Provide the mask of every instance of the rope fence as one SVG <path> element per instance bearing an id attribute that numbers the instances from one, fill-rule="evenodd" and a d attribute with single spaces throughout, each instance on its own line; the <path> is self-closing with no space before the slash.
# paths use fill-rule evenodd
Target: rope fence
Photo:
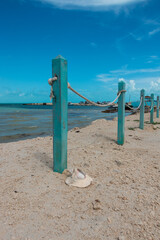
<path id="1" fill-rule="evenodd" d="M 126 85 L 124 81 L 118 81 L 118 90 L 117 97 L 113 101 L 106 104 L 99 104 L 94 102 L 90 100 L 71 87 L 67 80 L 67 60 L 63 58 L 60 54 L 59 56 L 52 60 L 52 71 L 53 77 L 48 80 L 49 85 L 51 86 L 51 90 L 50 97 L 52 99 L 53 107 L 53 149 L 54 171 L 61 173 L 67 168 L 67 145 L 68 123 L 68 89 L 91 104 L 97 107 L 105 107 L 112 106 L 118 100 L 118 121 L 117 138 L 117 142 L 120 146 L 124 144 L 125 132 L 125 108 L 126 106 L 131 110 L 135 112 L 140 110 L 140 114 L 139 127 L 140 129 L 144 129 L 144 122 L 145 102 L 145 91 L 143 88 L 140 93 L 140 102 L 137 108 L 132 107 L 128 104 L 125 103 Z M 150 124 L 154 123 L 154 94 L 151 94 L 151 97 L 146 97 L 150 99 L 151 104 L 150 109 Z M 159 118 L 159 95 L 157 98 L 157 118 Z"/>
<path id="2" fill-rule="evenodd" d="M 133 108 L 131 107 L 127 104 L 125 104 L 127 107 L 134 111 L 138 111 L 140 109 L 142 102 L 142 97 L 141 97 L 139 106 L 137 108 Z"/>
<path id="3" fill-rule="evenodd" d="M 68 89 L 69 89 L 77 95 L 85 100 L 91 104 L 95 106 L 102 107 L 106 107 L 112 105 L 114 104 L 112 103 L 115 103 L 120 96 L 122 92 L 126 92 L 126 90 L 123 90 L 117 93 L 117 96 L 114 101 L 110 102 L 107 104 L 98 104 L 88 99 L 79 93 L 71 87 L 69 83 L 68 84 Z"/>
<path id="4" fill-rule="evenodd" d="M 153 110 L 154 106 L 152 106 L 149 112 L 151 112 Z"/>

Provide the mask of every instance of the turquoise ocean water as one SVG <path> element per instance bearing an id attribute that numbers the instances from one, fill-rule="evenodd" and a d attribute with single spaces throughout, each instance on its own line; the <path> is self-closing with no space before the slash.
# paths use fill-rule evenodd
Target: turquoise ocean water
<path id="1" fill-rule="evenodd" d="M 28 138 L 33 138 L 39 136 L 45 136 L 52 135 L 52 106 L 32 106 L 20 104 L 0 104 L 0 143 L 20 140 Z M 83 127 L 90 124 L 94 120 L 103 118 L 108 120 L 112 120 L 113 118 L 117 116 L 117 113 L 102 113 L 102 109 L 104 111 L 107 107 L 101 108 L 93 106 L 68 106 L 68 128 L 69 130 L 75 127 Z"/>

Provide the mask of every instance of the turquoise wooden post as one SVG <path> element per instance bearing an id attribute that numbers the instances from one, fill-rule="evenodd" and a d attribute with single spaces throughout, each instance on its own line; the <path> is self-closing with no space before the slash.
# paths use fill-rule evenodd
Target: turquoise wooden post
<path id="1" fill-rule="evenodd" d="M 125 122 L 125 92 L 126 91 L 122 92 L 118 100 L 118 138 L 117 142 L 119 145 L 123 145 L 124 143 L 124 138 Z M 118 84 L 118 91 L 125 90 L 125 83 L 124 81 L 120 81 Z"/>
<path id="2" fill-rule="evenodd" d="M 150 118 L 150 122 L 151 124 L 154 123 L 154 94 L 151 94 L 151 105 Z"/>
<path id="3" fill-rule="evenodd" d="M 140 97 L 142 98 L 142 102 L 140 108 L 140 120 L 139 127 L 140 129 L 144 129 L 144 118 L 145 104 L 145 91 L 143 88 L 141 91 Z"/>
<path id="4" fill-rule="evenodd" d="M 53 92 L 54 96 L 52 102 L 53 100 L 53 168 L 54 172 L 57 172 L 62 173 L 67 167 L 67 142 L 68 120 L 68 98 L 67 67 L 67 60 L 63 58 L 63 57 L 59 55 L 54 59 L 52 61 L 52 77 L 57 76 L 57 80 L 53 82 Z"/>
<path id="5" fill-rule="evenodd" d="M 159 118 L 159 96 L 157 96 L 157 118 Z"/>

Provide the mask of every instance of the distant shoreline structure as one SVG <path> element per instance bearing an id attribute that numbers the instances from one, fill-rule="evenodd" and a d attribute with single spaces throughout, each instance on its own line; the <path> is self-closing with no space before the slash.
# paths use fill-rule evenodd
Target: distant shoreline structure
<path id="1" fill-rule="evenodd" d="M 82 102 L 76 103 L 68 102 L 68 106 L 92 106 L 92 104 L 91 104 L 86 101 L 85 102 L 81 101 Z M 35 106 L 33 105 L 42 106 L 46 106 L 44 105 L 49 106 L 53 105 L 51 104 L 53 103 L 25 103 L 22 105 L 28 105 Z M 109 102 L 105 101 L 101 102 L 98 101 L 95 103 L 103 105 L 104 103 L 104 105 L 110 102 L 108 101 Z M 115 105 L 114 102 L 113 105 Z"/>

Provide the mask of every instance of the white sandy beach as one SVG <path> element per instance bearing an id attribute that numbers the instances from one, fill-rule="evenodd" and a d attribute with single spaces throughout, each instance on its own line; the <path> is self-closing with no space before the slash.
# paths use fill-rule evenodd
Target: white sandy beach
<path id="1" fill-rule="evenodd" d="M 30 139 L 16 142 L 0 144 L 0 240 L 103 240 L 160 240 L 160 124 L 152 125 L 145 123 L 145 129 L 141 131 L 138 127 L 139 114 L 126 117 L 125 145 L 121 146 L 117 145 L 116 141 L 117 137 L 117 121 L 97 120 L 90 125 L 84 128 L 71 130 L 68 135 L 68 169 L 78 167 L 93 178 L 93 184 L 87 188 L 83 189 L 68 186 L 64 183 L 66 176 L 53 172 L 52 147 L 52 137 Z M 149 121 L 149 114 L 145 114 L 145 121 Z M 155 122 L 160 122 L 155 116 Z"/>

